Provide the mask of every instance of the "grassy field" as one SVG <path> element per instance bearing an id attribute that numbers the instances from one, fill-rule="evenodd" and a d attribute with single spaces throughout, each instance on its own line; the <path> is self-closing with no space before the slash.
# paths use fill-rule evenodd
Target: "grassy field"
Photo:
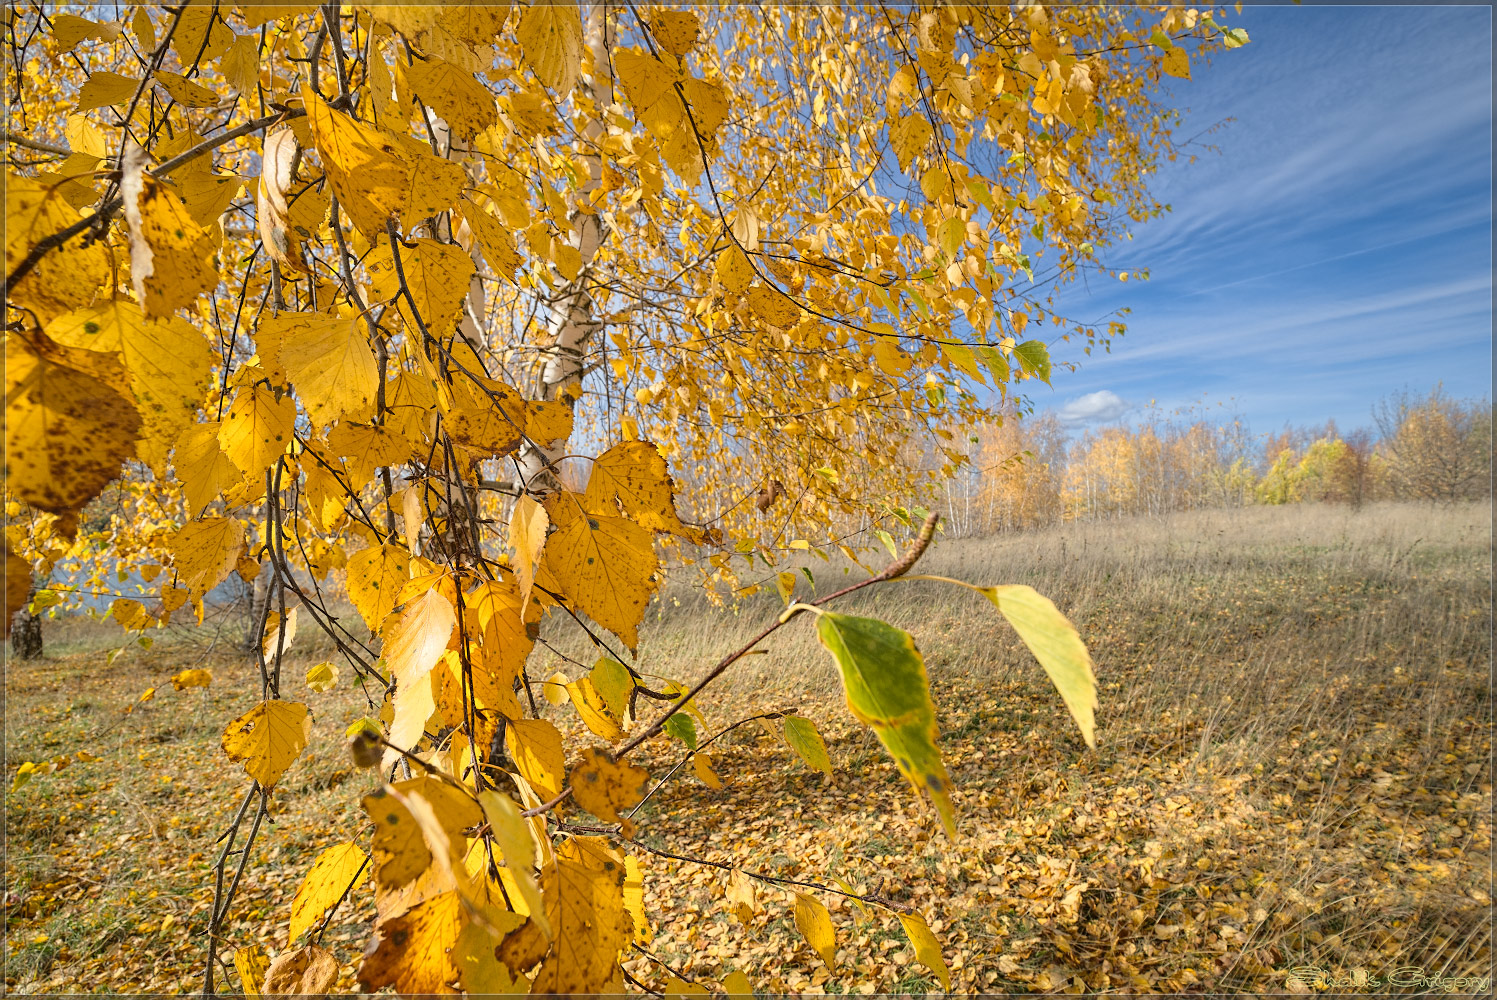
<path id="1" fill-rule="evenodd" d="M 757 712 L 792 709 L 817 721 L 837 769 L 827 780 L 754 725 L 737 729 L 715 758 L 722 792 L 688 778 L 674 783 L 643 813 L 638 845 L 657 937 L 627 968 L 659 990 L 669 969 L 703 983 L 742 969 L 761 991 L 920 993 L 937 988 L 888 913 L 866 913 L 829 895 L 840 951 L 829 970 L 796 932 L 789 894 L 760 887 L 762 909 L 746 927 L 727 911 L 723 872 L 650 853 L 661 851 L 819 883 L 833 878 L 920 908 L 941 941 L 957 991 L 1318 991 L 1312 967 L 1340 992 L 1420 992 L 1410 981 L 1491 973 L 1491 506 L 1474 507 L 1260 508 L 1141 521 L 1071 525 L 1035 534 L 937 543 L 920 568 L 980 583 L 1026 583 L 1049 595 L 1078 624 L 1098 663 L 1099 748 L 1088 752 L 1040 670 L 982 598 L 927 582 L 896 583 L 866 591 L 838 610 L 877 616 L 913 631 L 928 663 L 947 763 L 956 782 L 961 836 L 950 844 L 870 735 L 849 720 L 831 663 L 802 621 L 736 667 L 703 706 L 715 729 Z M 254 668 L 226 647 L 185 636 L 105 660 L 119 633 L 78 621 L 50 627 L 48 660 L 6 666 L 6 782 L 19 764 L 85 749 L 101 759 L 39 777 L 6 797 L 6 991 L 183 991 L 199 988 L 214 842 L 236 809 L 244 779 L 217 748 L 222 727 L 258 697 Z M 290 901 L 314 853 L 341 838 L 368 839 L 358 801 L 372 781 L 350 766 L 339 736 L 369 706 L 348 682 L 323 695 L 301 688 L 301 670 L 325 653 L 309 644 L 287 668 L 316 717 L 312 746 L 277 788 L 273 817 L 248 864 L 226 942 L 283 948 Z M 643 671 L 689 680 L 763 626 L 780 607 L 772 588 L 726 611 L 674 589 L 651 612 L 639 653 Z M 367 887 L 326 934 L 350 987 L 374 907 Z M 171 691 L 170 674 L 201 665 L 216 677 L 208 690 Z M 658 777 L 679 759 L 678 746 L 655 740 L 641 761 Z M 812 563 L 822 593 L 841 585 L 841 567 Z M 538 650 L 532 674 L 577 669 Z M 573 711 L 552 709 L 559 726 L 577 728 Z M 149 686 L 157 696 L 123 715 Z"/>

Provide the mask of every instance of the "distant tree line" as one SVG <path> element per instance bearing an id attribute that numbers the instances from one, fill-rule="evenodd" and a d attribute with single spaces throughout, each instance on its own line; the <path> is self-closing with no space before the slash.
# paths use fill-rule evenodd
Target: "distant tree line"
<path id="1" fill-rule="evenodd" d="M 1333 423 L 1254 437 L 1240 421 L 1214 422 L 1199 413 L 1170 418 L 1154 412 L 1131 426 L 1109 426 L 1072 438 L 1056 415 L 1016 416 L 974 428 L 968 440 L 970 465 L 947 483 L 944 501 L 950 530 L 962 534 L 983 534 L 1037 527 L 1068 520 L 1163 514 L 1192 509 L 1313 502 L 1360 505 L 1380 499 L 1454 503 L 1492 496 L 1492 408 L 1489 400 L 1455 399 L 1438 386 L 1423 397 L 1403 392 L 1380 401 L 1373 409 L 1373 427 L 1344 433 Z"/>

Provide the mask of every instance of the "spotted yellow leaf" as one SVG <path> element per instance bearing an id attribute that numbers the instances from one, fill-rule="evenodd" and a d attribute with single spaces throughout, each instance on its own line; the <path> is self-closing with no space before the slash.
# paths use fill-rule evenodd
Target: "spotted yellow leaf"
<path id="1" fill-rule="evenodd" d="M 307 746 L 311 728 L 311 718 L 305 705 L 277 700 L 262 703 L 231 723 L 225 730 L 222 740 L 223 749 L 232 761 L 244 763 L 246 772 L 265 790 L 271 789 Z"/>

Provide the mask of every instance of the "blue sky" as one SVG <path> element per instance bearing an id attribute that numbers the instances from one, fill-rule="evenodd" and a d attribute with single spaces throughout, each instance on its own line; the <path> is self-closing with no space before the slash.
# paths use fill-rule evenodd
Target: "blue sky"
<path id="1" fill-rule="evenodd" d="M 1253 43 L 1194 68 L 1195 80 L 1173 85 L 1171 103 L 1187 110 L 1181 138 L 1228 117 L 1236 120 L 1205 139 L 1221 149 L 1162 167 L 1154 190 L 1174 211 L 1134 229 L 1134 240 L 1117 245 L 1110 259 L 1121 267 L 1150 269 L 1150 282 L 1091 281 L 1064 292 L 1064 312 L 1088 319 L 1130 305 L 1129 332 L 1106 354 L 1082 355 L 1078 344 L 1052 344 L 1053 357 L 1082 364 L 1076 373 L 1057 372 L 1053 393 L 1041 386 L 1029 393 L 1039 411 L 1053 409 L 1080 429 L 1089 416 L 1112 423 L 1154 400 L 1167 409 L 1206 400 L 1244 418 L 1257 433 L 1334 418 L 1344 430 L 1369 424 L 1373 401 L 1404 386 L 1421 393 L 1441 381 L 1453 396 L 1490 396 L 1492 387 L 1492 10 L 1484 7 L 1373 7 L 1246 6 L 1226 23 L 1247 28 Z"/>

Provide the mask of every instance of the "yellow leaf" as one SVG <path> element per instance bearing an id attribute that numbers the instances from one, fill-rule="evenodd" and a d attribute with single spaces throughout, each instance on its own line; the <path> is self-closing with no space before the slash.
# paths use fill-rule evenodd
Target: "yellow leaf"
<path id="1" fill-rule="evenodd" d="M 101 24 L 73 14 L 59 12 L 52 15 L 52 34 L 61 51 L 70 51 L 86 39 L 113 41 L 119 37 L 119 29 L 117 25 Z"/>
<path id="2" fill-rule="evenodd" d="M 11 628 L 11 621 L 15 613 L 27 603 L 32 579 L 32 569 L 30 563 L 13 552 L 8 537 L 4 541 L 5 564 L 4 569 L 4 593 L 5 599 L 4 618 L 0 625 L 0 638 L 8 638 Z"/>
<path id="3" fill-rule="evenodd" d="M 631 809 L 643 796 L 649 775 L 644 769 L 625 762 L 615 762 L 606 751 L 596 748 L 587 748 L 581 752 L 570 773 L 574 799 L 579 806 L 596 816 L 609 822 L 627 822 L 620 814 L 621 810 Z"/>
<path id="4" fill-rule="evenodd" d="M 199 60 L 211 61 L 219 58 L 233 41 L 234 33 L 220 18 L 219 5 L 208 0 L 196 0 L 189 5 L 184 6 L 171 40 L 171 46 L 183 66 L 195 65 Z"/>
<path id="5" fill-rule="evenodd" d="M 484 257 L 492 271 L 506 280 L 513 282 L 515 271 L 523 265 L 524 260 L 517 248 L 513 237 L 505 227 L 493 216 L 470 200 L 465 200 L 461 207 L 462 215 L 480 244 Z"/>
<path id="6" fill-rule="evenodd" d="M 719 790 L 723 787 L 722 782 L 713 769 L 713 760 L 710 755 L 698 753 L 694 756 L 693 765 L 693 772 L 697 778 L 709 787 L 715 790 Z"/>
<path id="7" fill-rule="evenodd" d="M 138 79 L 127 77 L 108 71 L 99 71 L 91 74 L 79 90 L 74 110 L 81 113 L 104 106 L 127 104 L 132 98 L 140 83 Z"/>
<path id="8" fill-rule="evenodd" d="M 125 630 L 138 630 L 150 627 L 156 624 L 156 620 L 148 613 L 142 603 L 125 597 L 112 601 L 110 608 L 110 614 Z"/>
<path id="9" fill-rule="evenodd" d="M 396 150 L 407 164 L 407 182 L 403 215 L 412 219 L 434 217 L 453 208 L 469 180 L 461 163 L 435 155 L 427 142 L 415 140 L 406 135 L 397 134 L 392 136 Z"/>
<path id="10" fill-rule="evenodd" d="M 264 995 L 286 995 L 300 997 L 315 997 L 328 995 L 336 983 L 339 969 L 338 962 L 331 952 L 312 944 L 280 955 L 267 967 L 262 988 Z"/>
<path id="11" fill-rule="evenodd" d="M 308 313 L 283 313 L 261 323 L 256 337 L 271 345 L 274 362 L 286 371 L 314 427 L 319 428 L 344 417 L 361 418 L 372 412 L 379 382 L 378 364 L 357 318 L 331 317 Z"/>
<path id="12" fill-rule="evenodd" d="M 558 796 L 565 782 L 564 750 L 560 733 L 552 724 L 543 720 L 520 719 L 509 721 L 505 734 L 506 745 L 521 774 L 543 800 L 548 801 Z"/>
<path id="13" fill-rule="evenodd" d="M 269 965 L 269 960 L 262 945 L 257 944 L 252 946 L 241 947 L 236 950 L 234 958 L 235 967 L 240 977 L 242 990 L 246 996 L 257 996 L 262 994 L 265 973 Z"/>
<path id="14" fill-rule="evenodd" d="M 699 544 L 705 539 L 701 530 L 682 523 L 676 515 L 673 484 L 664 458 L 653 443 L 642 441 L 626 441 L 612 447 L 595 461 L 582 502 L 588 512 L 613 515 L 620 511 L 642 527 L 657 531 L 672 532 Z"/>
<path id="15" fill-rule="evenodd" d="M 1165 52 L 1161 61 L 1161 69 L 1167 75 L 1180 78 L 1190 79 L 1189 55 L 1183 47 L 1175 46 Z"/>
<path id="16" fill-rule="evenodd" d="M 669 137 L 681 122 L 685 110 L 673 87 L 681 75 L 673 67 L 649 54 L 630 49 L 618 49 L 613 52 L 617 77 L 635 110 L 638 121 L 658 137 Z"/>
<path id="17" fill-rule="evenodd" d="M 644 946 L 649 944 L 654 936 L 644 908 L 644 889 L 642 872 L 638 858 L 628 854 L 625 858 L 626 877 L 622 888 L 623 901 L 633 923 L 633 939 L 635 943 Z"/>
<path id="18" fill-rule="evenodd" d="M 336 686 L 339 671 L 337 666 L 330 661 L 324 661 L 308 668 L 305 677 L 306 684 L 311 689 L 320 693 L 330 690 Z"/>
<path id="19" fill-rule="evenodd" d="M 378 468 L 401 464 L 411 453 L 411 442 L 398 432 L 386 426 L 356 423 L 343 421 L 328 433 L 328 447 L 331 453 L 347 461 L 346 479 L 350 488 L 357 491 L 369 482 Z"/>
<path id="20" fill-rule="evenodd" d="M 658 44 L 668 52 L 677 57 L 683 56 L 695 46 L 701 30 L 700 18 L 694 11 L 676 11 L 657 8 L 651 13 L 649 23 L 651 32 Z"/>
<path id="21" fill-rule="evenodd" d="M 521 598 L 522 610 L 528 606 L 536 568 L 541 556 L 549 526 L 549 519 L 543 507 L 527 495 L 523 495 L 517 499 L 509 521 L 509 544 L 514 557 L 513 564 Z"/>
<path id="22" fill-rule="evenodd" d="M 754 276 L 754 271 L 744 251 L 735 244 L 730 246 L 719 255 L 715 264 L 715 279 L 727 292 L 742 293 L 748 288 Z"/>
<path id="23" fill-rule="evenodd" d="M 591 994 L 616 991 L 604 989 L 615 977 L 619 953 L 632 939 L 632 922 L 624 905 L 622 891 L 627 872 L 621 858 L 599 838 L 572 838 L 556 848 L 555 888 L 546 887 L 547 915 L 555 935 L 554 946 L 537 974 L 530 991 L 535 994 Z"/>
<path id="24" fill-rule="evenodd" d="M 145 426 L 136 451 L 159 474 L 164 471 L 167 455 L 193 424 L 210 375 L 213 355 L 206 338 L 189 323 L 175 316 L 159 321 L 148 321 L 137 304 L 121 298 L 60 315 L 47 325 L 47 335 L 60 344 L 97 351 L 120 352 Z"/>
<path id="25" fill-rule="evenodd" d="M 372 239 L 383 238 L 386 220 L 402 211 L 408 186 L 408 167 L 382 133 L 333 110 L 307 87 L 302 90 L 313 142 L 321 156 L 325 173 L 341 206 L 358 229 Z"/>
<path id="26" fill-rule="evenodd" d="M 785 740 L 806 765 L 831 777 L 832 765 L 823 740 L 811 720 L 794 716 L 784 718 L 784 734 Z"/>
<path id="27" fill-rule="evenodd" d="M 607 705 L 587 676 L 567 684 L 567 690 L 571 702 L 589 730 L 605 740 L 614 741 L 623 736 L 620 721 L 611 714 Z"/>
<path id="28" fill-rule="evenodd" d="M 420 740 L 427 721 L 435 707 L 429 674 L 446 649 L 457 622 L 454 606 L 438 589 L 434 588 L 408 603 L 398 619 L 387 628 L 383 650 L 387 666 L 397 685 L 393 700 L 395 716 L 390 728 L 390 742 L 403 749 L 413 749 Z M 394 750 L 386 750 L 386 766 L 393 763 L 398 756 Z"/>
<path id="29" fill-rule="evenodd" d="M 657 564 L 650 532 L 627 518 L 578 513 L 574 504 L 563 498 L 549 510 L 558 528 L 546 546 L 545 564 L 574 606 L 620 637 L 632 651 L 637 645 L 637 627 L 643 616 L 650 595 L 658 585 Z"/>
<path id="30" fill-rule="evenodd" d="M 820 956 L 830 971 L 835 971 L 835 956 L 836 952 L 835 935 L 829 912 L 819 900 L 807 894 L 795 892 L 795 922 L 797 927 Z"/>
<path id="31" fill-rule="evenodd" d="M 254 35 L 241 35 L 236 37 L 220 62 L 220 69 L 225 79 L 237 94 L 248 97 L 256 93 L 259 77 L 259 63 L 258 40 Z"/>
<path id="32" fill-rule="evenodd" d="M 565 673 L 556 670 L 543 681 L 543 696 L 551 705 L 560 706 L 570 702 L 570 693 L 569 682 Z"/>
<path id="33" fill-rule="evenodd" d="M 917 913 L 899 913 L 899 919 L 915 951 L 916 958 L 938 977 L 946 991 L 951 991 L 950 973 L 941 953 L 940 945 L 922 916 Z"/>
<path id="34" fill-rule="evenodd" d="M 188 669 L 180 672 L 173 676 L 171 680 L 174 688 L 179 691 L 191 687 L 206 687 L 210 685 L 212 680 L 211 672 L 205 669 Z"/>
<path id="35" fill-rule="evenodd" d="M 916 113 L 900 117 L 889 125 L 889 141 L 898 159 L 902 171 L 908 171 L 916 156 L 922 153 L 933 138 L 934 132 L 930 122 L 923 114 Z"/>
<path id="36" fill-rule="evenodd" d="M 366 954 L 358 970 L 358 982 L 365 992 L 373 992 L 392 985 L 401 996 L 448 994 L 460 975 L 456 946 L 465 923 L 464 902 L 457 891 L 449 890 L 420 903 L 406 912 L 378 923 L 375 948 Z"/>
<path id="37" fill-rule="evenodd" d="M 563 99 L 571 91 L 580 70 L 582 46 L 582 28 L 579 10 L 575 2 L 537 2 L 526 7 L 520 18 L 517 36 L 524 57 L 543 84 L 559 92 Z"/>
<path id="38" fill-rule="evenodd" d="M 762 909 L 756 897 L 755 880 L 742 871 L 735 868 L 730 872 L 729 883 L 725 897 L 728 902 L 728 908 L 740 921 L 745 926 L 751 926 L 755 915 Z"/>
<path id="39" fill-rule="evenodd" d="M 425 60 L 417 60 L 406 70 L 411 86 L 424 103 L 435 109 L 455 135 L 467 139 L 499 122 L 494 95 L 466 70 L 436 58 Z"/>
<path id="40" fill-rule="evenodd" d="M 244 527 L 237 519 L 221 518 L 204 518 L 185 525 L 167 540 L 167 547 L 173 556 L 173 566 L 177 579 L 177 585 L 200 596 L 205 595 L 229 576 L 234 569 L 244 548 Z"/>
<path id="41" fill-rule="evenodd" d="M 281 620 L 280 613 L 273 611 L 267 619 L 262 639 L 262 651 L 267 660 L 274 662 L 278 648 L 282 653 L 289 649 L 295 636 L 300 606 L 294 606 L 286 611 L 284 621 Z"/>
<path id="42" fill-rule="evenodd" d="M 220 426 L 219 441 L 225 455 L 245 476 L 252 486 L 262 479 L 267 469 L 282 455 L 293 440 L 296 412 L 290 396 L 279 398 L 273 390 L 259 383 L 241 388 Z"/>
<path id="43" fill-rule="evenodd" d="M 182 198 L 163 183 L 145 174 L 145 152 L 132 142 L 126 142 L 120 189 L 129 236 L 132 285 L 147 318 L 163 317 L 191 303 L 202 293 L 218 285 L 215 239 L 194 220 Z"/>
<path id="44" fill-rule="evenodd" d="M 245 771 L 266 790 L 271 789 L 306 747 L 311 729 L 311 718 L 305 705 L 276 700 L 262 703 L 230 724 L 223 733 L 222 747 L 232 761 L 245 763 Z"/>
<path id="45" fill-rule="evenodd" d="M 424 238 L 400 242 L 401 265 L 409 292 L 425 328 L 434 336 L 440 331 L 450 330 L 459 319 L 475 268 L 472 259 L 459 247 Z M 364 261 L 371 278 L 374 298 L 395 303 L 412 333 L 419 329 L 410 311 L 411 304 L 402 293 L 393 255 L 387 241 L 382 240 Z"/>
<path id="46" fill-rule="evenodd" d="M 748 290 L 749 305 L 754 314 L 768 326 L 781 329 L 794 326 L 800 319 L 800 306 L 779 290 L 761 285 L 755 285 Z"/>
<path id="47" fill-rule="evenodd" d="M 25 277 L 11 285 L 8 296 L 12 302 L 32 309 L 43 323 L 57 315 L 93 302 L 101 285 L 111 280 L 112 256 L 105 241 L 95 241 L 85 232 L 67 241 L 61 248 L 45 255 Z M 6 209 L 5 225 L 6 271 L 9 276 L 26 257 L 35 244 L 79 222 L 81 216 L 52 185 L 6 171 L 4 176 Z"/>
<path id="48" fill-rule="evenodd" d="M 504 861 L 519 888 L 526 914 L 540 926 L 542 932 L 549 937 L 551 930 L 545 915 L 544 903 L 533 873 L 536 862 L 536 847 L 530 824 L 521 814 L 520 807 L 508 796 L 492 790 L 484 790 L 478 797 Z"/>
<path id="49" fill-rule="evenodd" d="M 176 476 L 182 487 L 190 516 L 199 516 L 208 504 L 218 497 L 222 490 L 242 480 L 243 475 L 224 453 L 219 443 L 220 421 L 190 425 L 178 440 L 173 463 Z"/>
<path id="50" fill-rule="evenodd" d="M 1075 628 L 1050 600 L 1026 585 L 973 588 L 987 597 L 1016 630 L 1054 683 L 1089 747 L 1095 747 L 1096 682 L 1091 657 Z"/>
<path id="51" fill-rule="evenodd" d="M 387 788 L 382 788 L 362 798 L 362 806 L 374 824 L 373 859 L 377 881 L 382 889 L 396 889 L 411 883 L 431 866 L 432 856 L 421 828 L 404 803 Z"/>
<path id="52" fill-rule="evenodd" d="M 325 913 L 364 882 L 369 872 L 369 857 L 355 843 L 345 842 L 323 850 L 317 857 L 302 881 L 292 902 L 288 942 L 293 944 L 300 935 L 319 921 Z"/>
<path id="53" fill-rule="evenodd" d="M 752 985 L 748 978 L 743 972 L 735 970 L 723 978 L 721 984 L 724 993 L 732 1000 L 752 1000 L 754 993 Z"/>
<path id="54" fill-rule="evenodd" d="M 159 69 L 152 75 L 155 82 L 161 86 L 173 100 L 187 107 L 196 108 L 215 107 L 221 99 L 217 93 L 190 80 L 181 74 Z"/>
<path id="55" fill-rule="evenodd" d="M 42 334 L 30 340 L 15 333 L 4 338 L 5 370 L 5 484 L 10 493 L 44 511 L 65 515 L 80 508 L 120 474 L 122 461 L 133 452 L 141 421 L 135 408 L 116 387 L 124 384 L 125 374 L 112 355 L 57 346 Z"/>

